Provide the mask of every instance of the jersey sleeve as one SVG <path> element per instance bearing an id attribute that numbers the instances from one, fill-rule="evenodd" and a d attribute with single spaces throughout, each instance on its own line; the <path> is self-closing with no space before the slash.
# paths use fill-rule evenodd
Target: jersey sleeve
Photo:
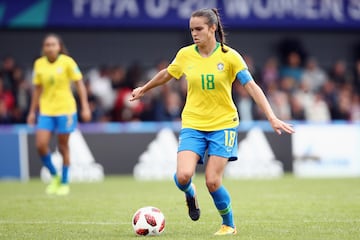
<path id="1" fill-rule="evenodd" d="M 244 85 L 250 81 L 254 79 L 248 70 L 248 69 L 247 65 L 242 57 L 237 51 L 233 50 L 232 51 L 231 57 L 232 69 L 232 73 L 233 79 L 238 79 L 242 85 Z"/>
<path id="2" fill-rule="evenodd" d="M 180 79 L 180 78 L 183 74 L 183 63 L 184 55 L 182 50 L 179 50 L 174 59 L 168 67 L 167 69 L 168 73 L 176 79 Z"/>
<path id="3" fill-rule="evenodd" d="M 40 85 L 41 83 L 40 77 L 39 74 L 39 69 L 37 61 L 35 61 L 32 74 L 32 81 L 33 85 Z"/>
<path id="4" fill-rule="evenodd" d="M 83 77 L 81 72 L 77 64 L 73 59 L 69 57 L 68 63 L 68 67 L 67 71 L 69 78 L 73 81 L 78 81 L 82 79 Z"/>

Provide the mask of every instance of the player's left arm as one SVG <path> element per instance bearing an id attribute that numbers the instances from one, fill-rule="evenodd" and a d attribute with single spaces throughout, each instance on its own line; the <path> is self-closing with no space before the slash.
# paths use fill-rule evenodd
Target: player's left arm
<path id="1" fill-rule="evenodd" d="M 91 113 L 88 101 L 87 91 L 84 83 L 82 74 L 76 62 L 70 57 L 67 59 L 68 69 L 67 67 L 68 73 L 68 77 L 74 82 L 79 98 L 81 106 L 81 117 L 84 122 L 87 122 L 91 120 Z"/>
<path id="2" fill-rule="evenodd" d="M 81 107 L 81 117 L 83 121 L 87 122 L 91 120 L 91 113 L 88 101 L 87 93 L 85 85 L 82 79 L 77 81 L 75 81 L 75 85 L 77 92 L 79 96 Z"/>
<path id="3" fill-rule="evenodd" d="M 264 93 L 261 88 L 257 85 L 248 69 L 247 65 L 241 55 L 235 51 L 230 51 L 229 60 L 231 63 L 233 71 L 232 72 L 240 82 L 245 88 L 249 94 L 260 107 L 263 111 L 275 132 L 279 134 L 283 131 L 290 133 L 294 133 L 293 127 L 289 124 L 284 122 L 277 118 L 272 109 Z"/>
<path id="4" fill-rule="evenodd" d="M 294 130 L 292 125 L 284 122 L 277 118 L 272 109 L 264 93 L 261 88 L 257 85 L 255 81 L 251 79 L 245 83 L 244 87 L 254 100 L 260 107 L 262 109 L 271 125 L 275 132 L 276 132 L 281 135 L 282 131 L 284 131 L 288 133 L 294 133 Z"/>

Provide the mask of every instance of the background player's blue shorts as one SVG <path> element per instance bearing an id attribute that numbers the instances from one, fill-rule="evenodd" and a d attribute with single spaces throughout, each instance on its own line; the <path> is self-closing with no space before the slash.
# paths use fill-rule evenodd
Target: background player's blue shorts
<path id="1" fill-rule="evenodd" d="M 214 155 L 222 157 L 227 158 L 231 161 L 237 160 L 237 156 L 238 144 L 237 139 L 238 133 L 237 128 L 232 128 L 215 131 L 201 131 L 189 128 L 185 128 L 180 131 L 178 152 L 188 150 L 197 153 L 200 157 L 199 164 L 203 164 L 206 151 L 207 150 L 208 156 Z"/>
<path id="2" fill-rule="evenodd" d="M 77 125 L 77 114 L 75 113 L 73 114 L 65 115 L 53 116 L 39 115 L 37 123 L 37 129 L 47 130 L 52 132 L 61 133 L 70 133 L 74 131 Z"/>

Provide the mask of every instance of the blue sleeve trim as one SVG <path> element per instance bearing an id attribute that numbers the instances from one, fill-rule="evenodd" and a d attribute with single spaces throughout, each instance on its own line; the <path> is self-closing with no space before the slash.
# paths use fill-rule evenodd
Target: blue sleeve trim
<path id="1" fill-rule="evenodd" d="M 249 69 L 244 69 L 237 73 L 237 75 L 236 75 L 238 80 L 239 80 L 242 85 L 244 85 L 250 81 L 254 79 L 253 78 L 248 70 Z"/>

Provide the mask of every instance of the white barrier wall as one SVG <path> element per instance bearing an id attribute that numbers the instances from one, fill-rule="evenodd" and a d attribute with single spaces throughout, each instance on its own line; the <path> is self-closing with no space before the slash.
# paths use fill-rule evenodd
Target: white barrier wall
<path id="1" fill-rule="evenodd" d="M 335 124 L 308 125 L 296 125 L 296 132 L 293 136 L 292 141 L 292 146 L 294 158 L 293 167 L 293 171 L 296 176 L 303 177 L 360 177 L 360 125 L 350 124 Z"/>
<path id="2" fill-rule="evenodd" d="M 337 123 L 329 124 L 307 124 L 294 122 L 296 133 L 292 135 L 284 134 L 279 136 L 273 132 L 267 122 L 241 123 L 239 130 L 239 161 L 229 164 L 231 172 L 227 171 L 227 175 L 238 178 L 245 177 L 270 177 L 281 176 L 284 172 L 292 172 L 299 177 L 360 177 L 360 124 Z M 163 162 L 158 167 L 165 167 L 167 171 L 164 176 L 169 177 L 174 170 L 177 145 L 177 135 L 181 127 L 171 122 L 155 123 L 127 123 L 89 124 L 79 126 L 84 136 L 83 141 L 76 140 L 76 144 L 88 145 L 87 150 L 94 155 L 85 163 L 93 163 L 93 159 L 103 166 L 104 174 L 131 174 L 141 157 L 141 166 L 152 170 L 157 166 L 148 167 L 147 163 L 153 164 L 154 157 Z M 23 125 L 14 125 L 12 126 L 0 126 L 0 179 L 21 179 L 26 180 L 30 177 L 39 176 L 41 165 L 35 146 L 34 131 Z M 74 169 L 82 162 L 77 158 L 83 159 L 86 155 L 83 150 L 72 156 Z M 152 179 L 160 177 L 153 173 L 148 175 L 140 168 L 135 171 Z M 160 134 L 162 128 L 168 128 L 168 134 Z M 52 140 L 51 149 L 56 150 L 56 143 Z M 252 128 L 261 127 L 256 131 Z M 77 150 L 84 149 L 77 146 Z M 204 167 L 200 167 L 201 172 Z M 77 175 L 73 173 L 73 178 Z M 75 146 L 73 142 L 71 146 Z"/>

